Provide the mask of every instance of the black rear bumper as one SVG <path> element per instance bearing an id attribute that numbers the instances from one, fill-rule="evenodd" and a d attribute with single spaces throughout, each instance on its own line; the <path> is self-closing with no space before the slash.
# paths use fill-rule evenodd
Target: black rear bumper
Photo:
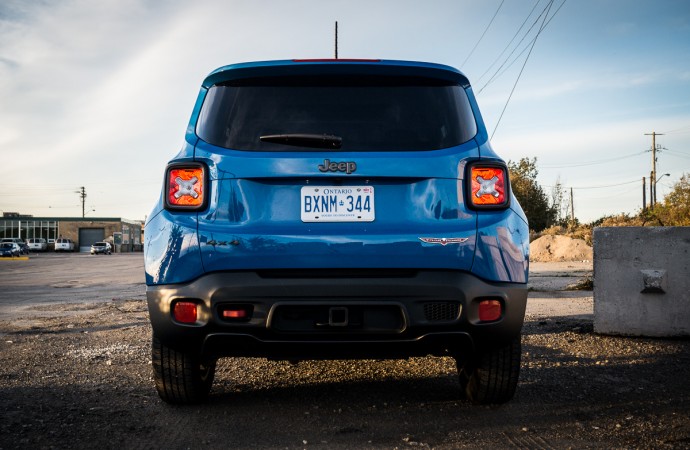
<path id="1" fill-rule="evenodd" d="M 167 346 L 183 351 L 199 353 L 206 357 L 239 356 L 293 359 L 399 358 L 429 355 L 461 356 L 485 348 L 505 345 L 520 333 L 524 318 L 527 295 L 526 284 L 490 283 L 464 272 L 436 270 L 402 271 L 351 270 L 298 272 L 285 271 L 212 273 L 186 284 L 147 287 L 148 306 L 154 334 Z M 172 307 L 178 301 L 195 301 L 198 305 L 198 321 L 193 324 L 179 324 L 172 317 Z M 487 299 L 499 300 L 502 307 L 501 318 L 492 322 L 479 321 L 478 302 Z M 249 318 L 225 319 L 221 311 L 243 304 L 250 312 Z"/>
<path id="2" fill-rule="evenodd" d="M 309 359 L 392 359 L 431 355 L 440 356 L 453 356 L 473 351 L 472 339 L 467 333 L 457 332 L 447 332 L 445 333 L 431 333 L 411 339 L 397 339 L 355 340 L 351 341 L 322 339 L 316 340 L 263 340 L 253 335 L 233 333 L 216 333 L 208 335 L 203 344 L 203 355 L 208 356 L 231 356 L 264 357 L 271 359 L 302 360 Z"/>

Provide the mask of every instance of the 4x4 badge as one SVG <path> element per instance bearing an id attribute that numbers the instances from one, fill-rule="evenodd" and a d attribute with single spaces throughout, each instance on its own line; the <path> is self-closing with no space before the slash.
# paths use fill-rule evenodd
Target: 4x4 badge
<path id="1" fill-rule="evenodd" d="M 470 238 L 437 238 L 419 237 L 420 240 L 426 243 L 433 244 L 439 244 L 444 246 L 448 244 L 460 244 L 465 242 Z"/>
<path id="2" fill-rule="evenodd" d="M 325 159 L 323 164 L 318 166 L 319 171 L 324 172 L 344 172 L 350 174 L 356 171 L 357 167 L 356 162 L 332 162 L 328 159 Z"/>

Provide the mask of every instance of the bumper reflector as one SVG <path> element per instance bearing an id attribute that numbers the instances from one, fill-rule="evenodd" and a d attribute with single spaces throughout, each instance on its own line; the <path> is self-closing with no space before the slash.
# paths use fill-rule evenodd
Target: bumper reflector
<path id="1" fill-rule="evenodd" d="M 245 321 L 251 319 L 253 311 L 253 305 L 224 305 L 220 307 L 220 314 L 223 319 L 237 321 Z"/>
<path id="2" fill-rule="evenodd" d="M 496 300 L 484 300 L 479 303 L 479 317 L 480 321 L 485 322 L 491 322 L 500 319 L 502 313 L 502 309 L 500 301 Z"/>
<path id="3" fill-rule="evenodd" d="M 174 304 L 173 311 L 173 316 L 176 321 L 182 323 L 195 323 L 197 320 L 197 304 L 193 302 L 184 301 L 180 301 Z"/>

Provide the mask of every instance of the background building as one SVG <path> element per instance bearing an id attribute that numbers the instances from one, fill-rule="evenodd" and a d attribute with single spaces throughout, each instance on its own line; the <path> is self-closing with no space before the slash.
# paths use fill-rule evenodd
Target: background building
<path id="1" fill-rule="evenodd" d="M 143 222 L 127 220 L 120 218 L 99 218 L 35 217 L 7 212 L 0 220 L 0 238 L 20 238 L 24 240 L 32 238 L 45 238 L 49 245 L 49 250 L 53 249 L 54 241 L 59 238 L 67 238 L 75 242 L 75 251 L 88 252 L 94 242 L 104 241 L 112 243 L 115 252 L 124 252 L 143 251 Z"/>

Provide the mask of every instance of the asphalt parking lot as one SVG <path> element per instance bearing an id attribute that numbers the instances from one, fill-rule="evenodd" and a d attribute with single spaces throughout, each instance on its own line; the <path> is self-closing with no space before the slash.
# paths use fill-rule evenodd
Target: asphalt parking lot
<path id="1" fill-rule="evenodd" d="M 245 358 L 220 360 L 209 403 L 192 407 L 171 407 L 160 401 L 151 382 L 150 331 L 145 303 L 142 255 L 40 254 L 27 261 L 0 261 L 0 448 L 552 448 L 690 448 L 690 389 L 686 380 L 690 367 L 690 341 L 599 336 L 592 332 L 592 291 L 566 291 L 562 289 L 591 273 L 591 263 L 532 264 L 530 299 L 523 334 L 523 359 L 517 395 L 505 406 L 476 407 L 461 398 L 454 364 L 450 358 L 415 358 L 403 361 L 340 361 L 291 363 Z"/>
<path id="2" fill-rule="evenodd" d="M 66 304 L 81 305 L 98 305 L 113 300 L 145 300 L 145 280 L 143 266 L 143 255 L 139 253 L 108 255 L 92 255 L 85 253 L 33 253 L 27 262 L 10 259 L 0 261 L 0 320 L 24 320 L 31 317 L 35 318 L 79 314 L 63 307 L 54 308 L 53 306 Z M 591 262 L 560 263 L 532 263 L 530 286 L 532 291 L 527 313 L 533 315 L 571 316 L 576 315 L 583 316 L 592 315 L 592 292 L 564 291 L 568 286 L 587 276 L 591 276 L 592 268 Z M 568 301 L 557 301 L 566 297 Z"/>
<path id="3" fill-rule="evenodd" d="M 111 300 L 130 299 L 145 301 L 145 280 L 143 268 L 143 253 L 137 253 L 110 255 L 91 255 L 87 253 L 48 253 L 31 254 L 28 261 L 0 260 L 0 320 L 21 320 L 32 317 L 48 317 L 52 315 L 62 316 L 68 313 L 61 307 L 54 307 L 66 304 L 97 305 Z"/>

